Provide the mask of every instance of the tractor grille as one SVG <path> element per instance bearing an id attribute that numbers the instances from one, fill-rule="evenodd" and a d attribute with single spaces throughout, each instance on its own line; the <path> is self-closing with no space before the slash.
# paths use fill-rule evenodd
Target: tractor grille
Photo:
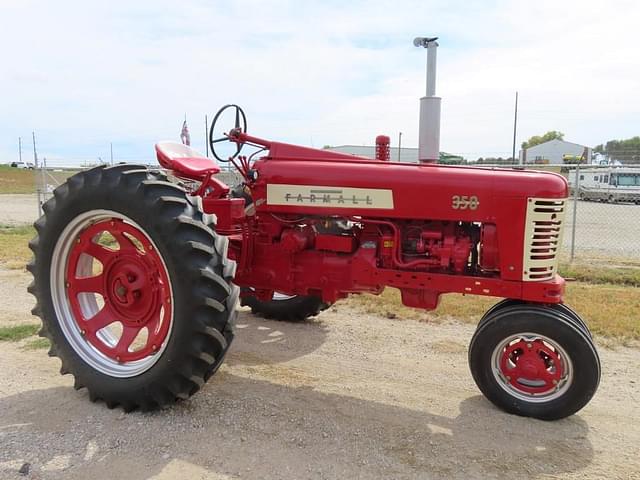
<path id="1" fill-rule="evenodd" d="M 523 281 L 537 281 L 550 280 L 556 275 L 559 251 L 562 245 L 562 236 L 564 227 L 565 205 L 565 200 L 561 200 L 537 198 L 528 198 L 524 242 L 523 271 Z"/>

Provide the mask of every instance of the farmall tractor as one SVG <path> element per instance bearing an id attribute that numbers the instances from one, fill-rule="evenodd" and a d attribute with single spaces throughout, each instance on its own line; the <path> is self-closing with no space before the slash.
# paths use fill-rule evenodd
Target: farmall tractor
<path id="1" fill-rule="evenodd" d="M 43 205 L 44 214 L 35 224 L 38 236 L 29 244 L 35 255 L 28 267 L 35 277 L 29 289 L 38 299 L 33 313 L 43 318 L 42 334 L 51 340 L 51 354 L 61 358 L 61 373 L 74 375 L 76 388 L 87 388 L 91 400 L 103 399 L 108 407 L 151 410 L 194 395 L 219 368 L 233 340 L 237 298 L 255 312 L 279 320 L 300 321 L 353 294 L 379 294 L 387 287 L 399 288 L 404 305 L 428 310 L 436 308 L 443 293 L 504 297 L 481 318 L 469 345 L 469 365 L 475 382 L 489 400 L 507 412 L 549 420 L 569 416 L 585 406 L 596 391 L 600 376 L 599 359 L 586 324 L 563 302 L 564 280 L 556 274 L 568 185 L 561 175 L 531 171 L 388 162 L 388 138 L 379 138 L 376 160 L 261 139 L 247 134 L 245 114 L 237 105 L 226 105 L 213 121 L 209 141 L 217 161 L 231 162 L 242 176 L 242 183 L 231 188 L 218 178 L 219 164 L 184 145 L 166 142 L 155 145 L 160 169 L 126 164 L 81 171 L 55 190 L 53 198 Z M 223 111 L 235 113 L 235 121 L 219 139 L 215 134 Z M 225 158 L 216 153 L 222 142 L 231 142 L 235 150 Z M 259 147 L 250 157 L 239 154 L 244 145 Z M 423 99 L 422 121 L 432 114 Z"/>

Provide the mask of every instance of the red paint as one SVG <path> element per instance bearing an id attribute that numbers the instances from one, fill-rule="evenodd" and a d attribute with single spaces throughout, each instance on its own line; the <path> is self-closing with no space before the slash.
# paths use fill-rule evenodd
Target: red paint
<path id="1" fill-rule="evenodd" d="M 483 271 L 490 272 L 499 270 L 499 248 L 496 224 L 486 223 L 483 226 L 481 233 L 480 250 L 480 266 Z"/>
<path id="2" fill-rule="evenodd" d="M 78 327 L 87 341 L 105 355 L 119 362 L 125 362 L 143 359 L 155 353 L 166 339 L 171 323 L 172 311 L 169 279 L 161 259 L 144 233 L 133 226 L 118 219 L 100 221 L 89 227 L 80 234 L 71 252 L 66 273 L 69 300 Z M 87 318 L 81 307 L 81 297 L 83 293 L 100 294 L 105 304 L 94 316 Z M 82 255 L 92 257 L 102 264 L 102 274 L 90 277 L 78 277 L 78 263 Z M 98 333 L 102 329 L 116 322 L 121 323 L 122 332 L 116 346 L 108 345 Z M 103 232 L 108 232 L 118 241 L 118 250 L 101 246 L 94 241 Z M 128 349 L 144 328 L 147 328 L 147 340 L 143 346 L 133 352 Z M 144 251 L 140 250 L 132 239 L 141 245 Z"/>
<path id="3" fill-rule="evenodd" d="M 318 250 L 322 250 L 346 253 L 353 253 L 356 247 L 356 240 L 354 236 L 337 235 L 317 234 L 315 237 L 315 248 Z"/>
<path id="4" fill-rule="evenodd" d="M 375 156 L 378 161 L 390 161 L 390 138 L 384 135 L 380 135 L 376 137 L 376 151 Z"/>
<path id="5" fill-rule="evenodd" d="M 187 154 L 180 155 L 172 152 L 170 148 L 166 148 L 169 142 L 155 145 L 157 159 L 160 165 L 175 172 L 176 176 L 196 180 L 201 180 L 209 174 L 215 174 L 219 172 L 220 168 L 215 161 L 201 155 L 193 149 L 189 148 L 183 148 Z M 181 146 L 181 144 L 175 144 Z"/>
<path id="6" fill-rule="evenodd" d="M 562 362 L 557 352 L 541 340 L 527 341 L 522 339 L 505 348 L 500 359 L 500 370 L 505 379 L 516 389 L 528 394 L 545 394 L 553 391 L 564 375 L 564 370 Z"/>

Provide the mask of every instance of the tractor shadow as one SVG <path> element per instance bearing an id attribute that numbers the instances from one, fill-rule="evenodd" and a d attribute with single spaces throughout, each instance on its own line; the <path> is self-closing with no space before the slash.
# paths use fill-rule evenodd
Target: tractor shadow
<path id="1" fill-rule="evenodd" d="M 271 320 L 251 314 L 250 310 L 246 308 L 240 308 L 236 324 L 236 337 L 226 358 L 225 363 L 232 366 L 243 365 L 266 365 L 285 362 L 299 358 L 315 351 L 325 343 L 330 329 L 320 319 L 312 318 L 302 322 L 284 322 Z"/>
<path id="2" fill-rule="evenodd" d="M 508 415 L 497 410 L 480 396 L 469 397 L 460 402 L 458 415 L 452 417 L 431 413 L 432 408 L 412 409 L 334 393 L 321 392 L 307 386 L 292 387 L 232 374 L 224 368 L 205 388 L 190 400 L 159 412 L 123 414 L 119 409 L 109 411 L 103 403 L 90 403 L 85 392 L 63 387 L 29 391 L 0 399 L 0 477 L 14 477 L 22 464 L 29 462 L 36 478 L 91 478 L 95 480 L 118 478 L 237 478 L 255 479 L 288 478 L 488 478 L 554 476 L 582 470 L 593 461 L 594 450 L 588 436 L 588 425 L 579 415 L 555 422 L 545 422 Z"/>

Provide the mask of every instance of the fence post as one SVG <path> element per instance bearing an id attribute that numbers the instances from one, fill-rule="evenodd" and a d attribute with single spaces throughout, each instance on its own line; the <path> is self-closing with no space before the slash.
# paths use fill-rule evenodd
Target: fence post
<path id="1" fill-rule="evenodd" d="M 32 131 L 33 148 L 34 160 L 34 181 L 36 192 L 37 199 L 38 219 L 42 215 L 43 211 L 42 212 L 41 192 L 39 186 L 38 173 L 39 175 L 39 165 L 36 147 L 35 131 Z"/>
<path id="2" fill-rule="evenodd" d="M 570 258 L 570 262 L 574 262 L 575 250 L 575 238 L 576 230 L 577 208 L 577 203 L 579 195 L 580 183 L 580 162 L 578 162 L 576 168 L 575 174 L 574 193 L 574 197 L 572 228 L 571 249 Z"/>

